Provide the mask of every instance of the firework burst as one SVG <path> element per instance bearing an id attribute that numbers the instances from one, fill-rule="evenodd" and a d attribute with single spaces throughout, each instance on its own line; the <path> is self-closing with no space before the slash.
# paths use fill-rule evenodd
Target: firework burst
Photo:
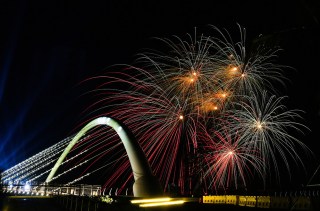
<path id="1" fill-rule="evenodd" d="M 223 32 L 213 25 L 212 27 L 218 35 L 209 37 L 213 47 L 217 52 L 216 56 L 219 63 L 217 71 L 219 75 L 219 78 L 223 78 L 223 87 L 227 87 L 225 89 L 231 90 L 238 95 L 247 95 L 253 92 L 264 90 L 269 89 L 267 90 L 278 91 L 274 89 L 274 82 L 278 82 L 282 84 L 286 78 L 282 75 L 284 69 L 289 67 L 277 64 L 274 62 L 277 57 L 277 53 L 282 49 L 275 47 L 271 49 L 262 44 L 255 48 L 251 48 L 249 52 L 246 47 L 246 30 L 238 25 L 240 34 L 240 41 L 235 42 L 230 34 L 226 30 Z"/>
<path id="2" fill-rule="evenodd" d="M 122 66 L 122 70 L 117 72 L 109 72 L 104 76 L 95 77 L 89 81 L 102 80 L 93 92 L 99 99 L 84 112 L 90 112 L 91 116 L 110 116 L 121 121 L 128 126 L 137 139 L 146 155 L 154 172 L 158 176 L 166 192 L 170 184 L 178 186 L 181 194 L 191 194 L 198 181 L 204 181 L 205 188 L 236 186 L 241 183 L 245 185 L 248 178 L 256 173 L 264 179 L 266 170 L 272 166 L 277 167 L 277 152 L 287 165 L 287 154 L 295 159 L 300 160 L 295 148 L 296 143 L 306 149 L 305 145 L 288 133 L 288 129 L 303 130 L 305 126 L 295 122 L 295 117 L 300 117 L 296 110 L 288 110 L 281 104 L 282 98 L 268 97 L 262 90 L 274 91 L 272 84 L 275 80 L 282 82 L 282 66 L 271 63 L 279 50 L 265 50 L 264 46 L 260 46 L 254 51 L 248 53 L 245 46 L 245 30 L 240 27 L 240 42 L 234 42 L 228 33 L 212 27 L 217 36 L 188 35 L 186 40 L 178 37 L 159 39 L 167 49 L 163 51 L 150 51 L 138 55 L 136 66 Z M 132 180 L 132 176 L 128 176 L 129 161 L 121 160 L 121 168 L 114 170 L 109 180 L 105 183 L 105 187 L 110 187 L 115 183 L 117 178 L 126 177 L 123 187 Z M 110 153 L 110 149 L 105 152 Z"/>
<path id="3" fill-rule="evenodd" d="M 257 151 L 264 161 L 266 165 L 264 170 L 266 175 L 267 169 L 274 168 L 275 172 L 279 172 L 278 164 L 281 158 L 287 169 L 290 173 L 290 167 L 287 159 L 290 157 L 297 162 L 302 164 L 297 152 L 297 148 L 302 149 L 305 151 L 310 151 L 307 146 L 292 135 L 291 134 L 301 133 L 305 130 L 309 130 L 306 126 L 296 121 L 303 118 L 301 116 L 302 110 L 289 110 L 282 103 L 286 97 L 276 97 L 275 95 L 269 96 L 265 90 L 259 95 L 253 94 L 249 96 L 243 96 L 243 100 L 234 103 L 235 109 L 229 111 L 231 119 L 229 122 L 233 132 L 240 133 L 241 135 L 240 142 L 243 142 L 247 148 L 257 150 Z"/>
<path id="4" fill-rule="evenodd" d="M 218 188 L 228 189 L 229 187 L 234 185 L 235 189 L 239 186 L 246 186 L 247 180 L 251 177 L 256 173 L 263 178 L 263 172 L 260 170 L 264 169 L 264 165 L 263 160 L 259 157 L 259 153 L 254 149 L 248 148 L 246 143 L 241 141 L 241 137 L 237 133 L 233 134 L 226 130 L 230 128 L 226 128 L 220 132 L 214 132 L 213 137 L 210 141 L 212 143 L 205 143 L 204 148 L 206 153 L 204 153 L 203 163 L 207 166 L 204 175 L 205 177 L 209 178 L 209 188 L 220 189 Z"/>

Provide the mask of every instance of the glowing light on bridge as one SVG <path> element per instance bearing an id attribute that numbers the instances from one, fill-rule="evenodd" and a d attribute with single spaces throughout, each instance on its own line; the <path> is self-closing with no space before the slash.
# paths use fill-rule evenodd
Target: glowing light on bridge
<path id="1" fill-rule="evenodd" d="M 177 205 L 185 203 L 185 202 L 186 201 L 182 200 L 171 198 L 165 197 L 167 198 L 153 198 L 143 199 L 131 200 L 131 203 L 134 204 L 139 204 L 139 207 L 153 207 L 164 206 Z"/>

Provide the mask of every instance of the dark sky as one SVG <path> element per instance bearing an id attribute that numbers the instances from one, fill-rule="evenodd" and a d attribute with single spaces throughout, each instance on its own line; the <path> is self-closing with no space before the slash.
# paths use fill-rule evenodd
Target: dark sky
<path id="1" fill-rule="evenodd" d="M 86 90 L 78 85 L 80 81 L 103 72 L 106 67 L 120 63 L 131 64 L 135 55 L 145 48 L 150 47 L 152 37 L 168 37 L 172 35 L 183 36 L 187 33 L 193 33 L 194 28 L 205 29 L 210 24 L 226 29 L 232 33 L 238 33 L 237 23 L 246 28 L 248 44 L 260 36 L 283 49 L 278 62 L 293 67 L 298 71 L 287 73 L 290 80 L 284 93 L 289 96 L 289 107 L 305 110 L 306 125 L 313 131 L 305 135 L 304 140 L 315 152 L 318 159 L 320 151 L 316 145 L 320 140 L 317 134 L 320 127 L 320 81 L 319 77 L 320 45 L 319 23 L 320 19 L 320 2 L 316 0 L 301 0 L 281 1 L 277 0 L 247 1 L 206 1 L 200 0 L 194 1 L 110 0 L 102 1 L 28 0 L 1 0 L 0 5 L 0 167 L 5 169 L 50 146 L 68 136 L 80 119 L 80 111 L 89 103 L 79 96 Z M 319 164 L 316 160 L 311 169 Z"/>

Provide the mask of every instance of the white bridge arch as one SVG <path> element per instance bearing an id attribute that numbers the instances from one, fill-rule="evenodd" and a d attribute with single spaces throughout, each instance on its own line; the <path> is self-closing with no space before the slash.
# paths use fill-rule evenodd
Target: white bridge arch
<path id="1" fill-rule="evenodd" d="M 49 184 L 61 164 L 75 144 L 85 135 L 87 131 L 96 126 L 101 125 L 106 125 L 112 127 L 116 132 L 120 138 L 124 146 L 128 156 L 133 173 L 134 179 L 135 181 L 133 185 L 133 193 L 135 197 L 142 197 L 159 196 L 163 195 L 163 191 L 157 178 L 153 174 L 150 167 L 145 155 L 137 141 L 128 132 L 120 122 L 116 120 L 109 117 L 100 117 L 95 119 L 90 122 L 78 132 L 70 142 L 58 159 L 48 176 L 45 182 Z"/>

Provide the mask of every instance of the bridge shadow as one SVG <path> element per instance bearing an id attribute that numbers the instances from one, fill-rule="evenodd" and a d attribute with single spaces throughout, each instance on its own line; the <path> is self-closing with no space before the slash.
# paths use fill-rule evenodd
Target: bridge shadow
<path id="1" fill-rule="evenodd" d="M 116 203 L 102 203 L 99 199 L 99 197 L 79 196 L 67 195 L 69 196 L 31 196 L 16 195 L 4 197 L 3 204 L 0 210 L 3 211 L 141 211 L 201 211 L 239 211 L 289 211 L 290 209 L 261 208 L 255 207 L 248 207 L 226 204 L 208 204 L 200 203 L 196 201 L 192 202 L 188 202 L 183 204 L 163 207 L 152 207 L 144 208 L 130 203 L 130 199 L 118 198 Z M 294 211 L 317 211 L 319 207 L 311 207 L 308 209 L 292 209 Z"/>
<path id="2" fill-rule="evenodd" d="M 62 205 L 59 204 L 54 198 L 50 197 L 36 197 L 16 196 L 11 196 L 9 197 L 4 197 L 2 201 L 2 206 L 0 210 L 3 211 L 41 211 L 61 211 L 65 210 Z"/>

